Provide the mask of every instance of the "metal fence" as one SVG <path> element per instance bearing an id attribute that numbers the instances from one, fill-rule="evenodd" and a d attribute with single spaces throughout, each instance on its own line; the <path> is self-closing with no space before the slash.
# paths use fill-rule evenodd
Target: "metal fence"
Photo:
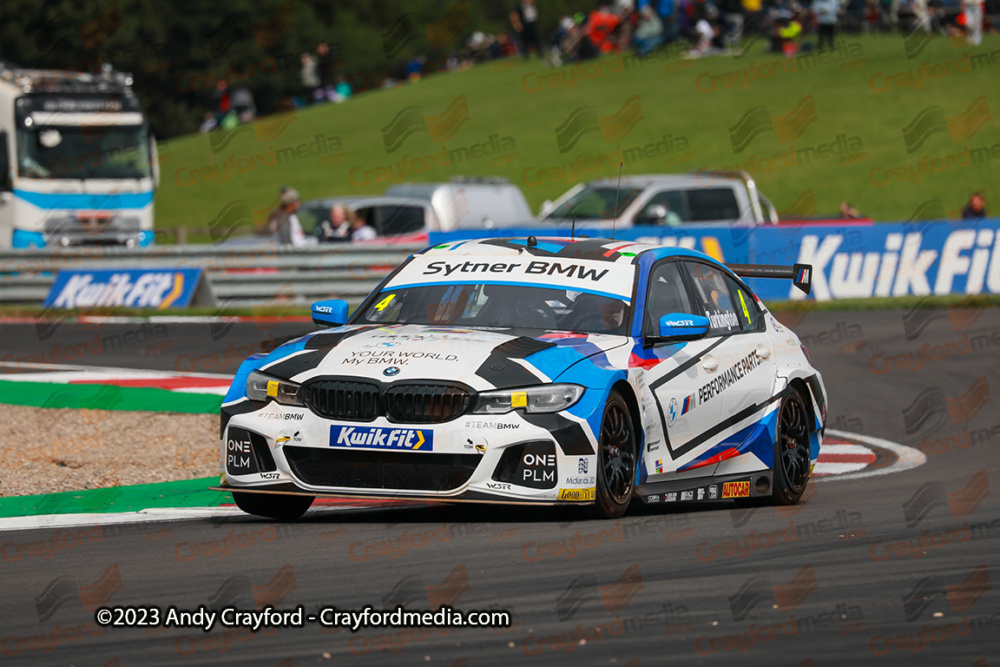
<path id="1" fill-rule="evenodd" d="M 58 271 L 64 269 L 163 269 L 189 267 L 203 269 L 220 306 L 258 305 L 285 299 L 304 305 L 321 298 L 343 298 L 353 302 L 360 301 L 395 267 L 423 245 L 364 245 L 336 244 L 300 248 L 266 245 L 224 247 L 207 245 L 195 246 L 156 246 L 138 249 L 118 247 L 89 247 L 0 251 L 0 303 L 42 305 Z"/>

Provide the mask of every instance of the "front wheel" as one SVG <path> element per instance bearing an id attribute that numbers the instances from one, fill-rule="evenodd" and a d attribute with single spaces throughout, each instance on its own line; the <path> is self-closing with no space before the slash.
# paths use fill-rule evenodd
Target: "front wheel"
<path id="1" fill-rule="evenodd" d="M 775 448 L 774 479 L 774 487 L 773 498 L 776 505 L 794 505 L 799 501 L 806 487 L 810 474 L 810 447 L 808 413 L 800 395 L 794 391 L 782 399 L 779 409 Z"/>
<path id="2" fill-rule="evenodd" d="M 621 517 L 627 509 L 633 495 L 637 456 L 636 439 L 633 423 L 627 404 L 618 392 L 612 391 L 605 408 L 601 424 L 599 439 L 598 466 L 596 480 L 596 504 L 594 509 L 597 517 L 611 519 Z"/>
<path id="3" fill-rule="evenodd" d="M 312 496 L 287 495 L 268 493 L 244 493 L 233 491 L 232 495 L 237 506 L 246 513 L 282 521 L 292 521 L 301 517 L 309 508 L 314 500 Z"/>

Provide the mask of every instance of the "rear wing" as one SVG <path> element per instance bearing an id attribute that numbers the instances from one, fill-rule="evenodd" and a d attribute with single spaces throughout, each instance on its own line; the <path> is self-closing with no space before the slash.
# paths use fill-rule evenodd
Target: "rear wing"
<path id="1" fill-rule="evenodd" d="M 811 283 L 812 265 L 795 263 L 792 267 L 775 265 L 728 264 L 727 266 L 738 276 L 744 278 L 768 278 L 791 279 L 796 287 L 806 294 L 811 294 Z"/>

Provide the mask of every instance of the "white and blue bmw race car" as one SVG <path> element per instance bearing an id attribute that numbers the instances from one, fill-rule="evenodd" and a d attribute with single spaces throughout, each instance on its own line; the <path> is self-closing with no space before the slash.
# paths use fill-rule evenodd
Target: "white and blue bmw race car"
<path id="1" fill-rule="evenodd" d="M 317 496 L 357 496 L 531 504 L 591 504 L 599 517 L 620 517 L 634 498 L 648 503 L 703 502 L 771 496 L 774 502 L 791 505 L 801 498 L 820 450 L 826 415 L 826 389 L 795 334 L 779 323 L 738 276 L 786 278 L 808 293 L 811 267 L 728 266 L 696 251 L 621 241 L 533 237 L 444 243 L 416 253 L 395 269 L 349 318 L 346 301 L 322 301 L 312 305 L 313 321 L 329 327 L 244 360 L 221 408 L 222 490 L 231 491 L 237 505 L 248 513 L 285 520 L 300 517 Z"/>

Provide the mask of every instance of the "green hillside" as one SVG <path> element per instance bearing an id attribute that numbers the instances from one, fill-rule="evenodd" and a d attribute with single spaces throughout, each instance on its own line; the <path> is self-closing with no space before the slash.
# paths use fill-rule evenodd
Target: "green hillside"
<path id="1" fill-rule="evenodd" d="M 957 214 L 972 190 L 982 190 L 1000 208 L 995 183 L 1000 170 L 1000 96 L 995 83 L 1000 72 L 1000 38 L 989 34 L 978 49 L 936 38 L 917 57 L 908 60 L 901 37 L 841 37 L 837 50 L 820 58 L 805 56 L 793 59 L 763 53 L 762 43 L 746 56 L 684 60 L 669 50 L 643 61 L 615 56 L 582 66 L 546 67 L 533 59 L 500 61 L 390 89 L 364 93 L 344 104 L 316 107 L 262 120 L 237 132 L 224 147 L 221 135 L 189 136 L 161 145 L 162 184 L 156 196 L 157 227 L 206 228 L 231 202 L 246 202 L 258 218 L 274 203 L 281 184 L 296 187 L 304 198 L 382 192 L 392 180 L 437 181 L 456 175 L 502 175 L 522 187 L 534 211 L 581 179 L 617 175 L 619 159 L 624 161 L 624 173 L 676 173 L 699 167 L 748 169 L 778 208 L 805 214 L 834 214 L 844 199 L 877 221 Z"/>

